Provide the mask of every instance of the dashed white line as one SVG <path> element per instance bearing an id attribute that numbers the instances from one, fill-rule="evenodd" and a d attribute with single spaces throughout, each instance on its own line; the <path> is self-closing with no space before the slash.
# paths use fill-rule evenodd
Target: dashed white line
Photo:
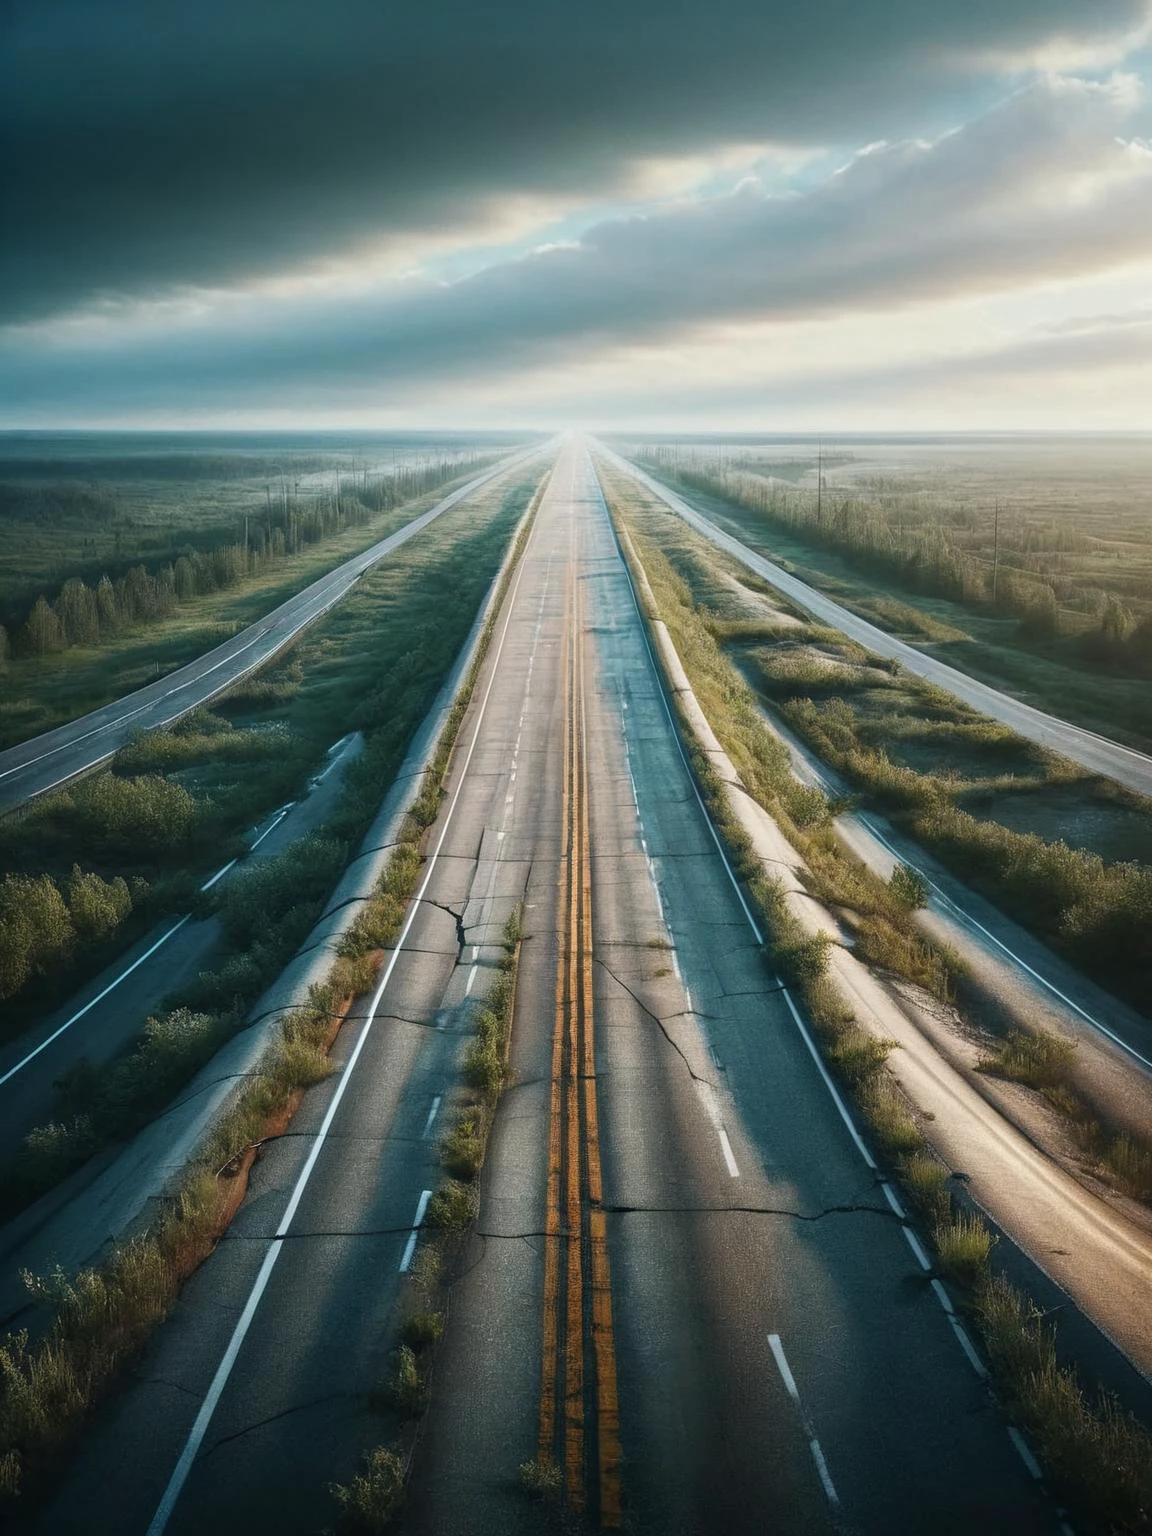
<path id="1" fill-rule="evenodd" d="M 478 967 L 477 963 L 473 962 L 470 968 L 465 989 L 465 997 L 470 996 L 476 978 Z"/>
<path id="2" fill-rule="evenodd" d="M 911 1227 L 905 1225 L 901 1227 L 905 1238 L 922 1270 L 928 1274 L 932 1269 L 932 1263 L 915 1233 Z"/>
<path id="3" fill-rule="evenodd" d="M 436 1095 L 433 1099 L 420 1138 L 427 1141 L 430 1135 L 442 1102 L 442 1095 Z"/>
<path id="4" fill-rule="evenodd" d="M 1010 1439 L 1020 1458 L 1031 1477 L 1038 1481 L 1042 1480 L 1042 1470 L 1030 1448 L 1019 1430 L 1010 1425 L 1007 1431 Z"/>
<path id="5" fill-rule="evenodd" d="M 735 1159 L 727 1131 L 721 1126 L 718 1130 L 718 1136 L 725 1161 L 730 1177 L 735 1178 L 740 1177 L 740 1171 Z"/>
<path id="6" fill-rule="evenodd" d="M 787 1393 L 797 1408 L 822 1487 L 830 1504 L 838 1507 L 840 1500 L 830 1475 L 825 1456 L 805 1412 L 794 1377 L 786 1357 L 780 1335 L 773 1333 L 768 1336 L 768 1342 Z"/>
<path id="7" fill-rule="evenodd" d="M 408 1236 L 399 1267 L 399 1273 L 408 1273 L 416 1248 L 420 1231 L 431 1195 L 431 1190 L 425 1190 L 421 1193 L 417 1206 L 413 1224 Z"/>

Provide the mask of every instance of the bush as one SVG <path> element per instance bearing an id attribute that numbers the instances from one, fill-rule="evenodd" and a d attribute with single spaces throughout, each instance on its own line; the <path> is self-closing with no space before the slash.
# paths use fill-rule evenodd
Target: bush
<path id="1" fill-rule="evenodd" d="M 82 944 L 104 940 L 112 935 L 132 910 L 133 902 L 126 882 L 121 876 L 107 882 L 95 873 L 82 871 L 79 865 L 74 864 L 64 886 L 64 894 L 77 935 Z"/>
<path id="2" fill-rule="evenodd" d="M 985 1223 L 979 1216 L 958 1210 L 937 1224 L 933 1234 L 939 1263 L 942 1270 L 963 1285 L 974 1287 L 986 1277 L 990 1255 L 995 1239 Z"/>
<path id="3" fill-rule="evenodd" d="M 193 796 L 182 786 L 156 775 L 127 778 L 106 772 L 84 782 L 59 797 L 58 814 L 71 836 L 85 839 L 88 846 L 110 857 L 121 857 L 128 863 L 140 862 L 142 852 L 156 855 L 187 849 L 199 822 L 199 808 Z"/>
<path id="4" fill-rule="evenodd" d="M 426 1221 L 429 1227 L 444 1230 L 460 1230 L 467 1227 L 473 1219 L 475 1208 L 475 1196 L 470 1186 L 449 1178 L 432 1196 L 426 1212 Z"/>
<path id="5" fill-rule="evenodd" d="M 927 903 L 928 895 L 927 885 L 922 875 L 910 865 L 902 863 L 897 865 L 889 879 L 888 886 L 895 900 L 903 907 L 910 911 L 924 907 Z"/>
<path id="6" fill-rule="evenodd" d="M 341 1528 L 358 1536 L 375 1536 L 389 1527 L 402 1507 L 405 1495 L 405 1466 L 401 1456 L 389 1449 L 380 1446 L 366 1456 L 364 1470 L 354 1476 L 348 1485 L 333 1485 L 331 1492 L 339 1507 Z"/>
<path id="7" fill-rule="evenodd" d="M 66 962 L 71 953 L 75 938 L 74 927 L 65 899 L 49 875 L 31 876 L 6 875 L 0 883 L 0 1000 L 14 996 L 33 977 L 43 975 Z"/>

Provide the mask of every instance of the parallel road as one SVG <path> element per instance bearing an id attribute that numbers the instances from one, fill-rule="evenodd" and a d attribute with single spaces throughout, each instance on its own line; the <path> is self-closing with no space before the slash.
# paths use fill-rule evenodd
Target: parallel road
<path id="1" fill-rule="evenodd" d="M 161 679 L 71 722 L 0 753 L 0 812 L 6 811 L 98 765 L 127 743 L 136 732 L 163 726 L 211 699 L 272 658 L 302 630 L 334 606 L 366 570 L 396 550 L 427 525 L 495 479 L 542 452 L 535 448 L 513 455 L 475 477 L 404 526 L 320 578 L 231 639 Z"/>
<path id="2" fill-rule="evenodd" d="M 403 1530 L 517 1536 L 552 1524 L 520 1488 L 519 1467 L 541 1453 L 558 1464 L 565 1500 L 590 1525 L 671 1536 L 784 1532 L 1056 1533 L 1060 1523 L 991 1398 L 963 1325 L 945 1309 L 894 1192 L 882 1183 L 776 978 L 694 792 L 587 454 L 572 446 L 561 455 L 462 727 L 443 810 L 429 834 L 422 881 L 396 949 L 336 1044 L 337 1075 L 308 1095 L 288 1134 L 265 1148 L 238 1219 L 66 1474 L 35 1528 L 53 1534 L 312 1532 L 334 1522 L 327 1483 L 350 1476 L 362 1451 L 394 1433 L 379 1404 L 398 1330 L 397 1298 L 421 1260 L 421 1224 L 440 1175 L 435 1142 L 451 1122 L 459 1063 L 510 912 L 521 901 L 525 917 L 509 1084 L 494 1126 L 477 1227 L 457 1273 Z"/>
<path id="3" fill-rule="evenodd" d="M 641 484 L 694 529 L 819 620 L 882 657 L 898 660 L 909 672 L 943 688 L 978 711 L 1010 727 L 1024 737 L 1141 794 L 1152 796 L 1152 757 L 1035 708 L 903 642 L 830 599 L 746 545 L 691 506 L 683 497 L 600 443 L 595 447 L 613 466 Z"/>

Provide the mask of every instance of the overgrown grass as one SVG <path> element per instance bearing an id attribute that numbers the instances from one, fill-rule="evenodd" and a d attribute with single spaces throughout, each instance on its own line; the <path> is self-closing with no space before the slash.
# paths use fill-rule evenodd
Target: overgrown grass
<path id="1" fill-rule="evenodd" d="M 738 873 L 764 921 L 776 968 L 799 992 L 824 1053 L 850 1092 L 877 1145 L 927 1221 L 939 1268 L 960 1287 L 993 1363 L 997 1390 L 1009 1412 L 1033 1438 L 1057 1487 L 1094 1526 L 1106 1531 L 1146 1532 L 1152 1504 L 1152 1435 L 1106 1395 L 1090 1401 L 1073 1371 L 1056 1362 L 1054 1343 L 1034 1307 L 1004 1276 L 992 1274 L 991 1259 L 996 1239 L 979 1214 L 954 1202 L 946 1169 L 931 1155 L 924 1135 L 883 1065 L 889 1048 L 859 1027 L 849 1006 L 826 974 L 827 944 L 813 939 L 792 914 L 781 885 L 766 876 L 730 806 L 727 789 L 684 725 L 692 765 L 710 813 L 728 847 Z M 713 694 L 713 710 L 703 702 L 694 664 L 699 653 L 690 647 L 679 654 L 711 726 L 727 748 L 727 694 Z M 658 611 L 676 640 L 673 607 L 653 582 Z M 640 568 L 650 579 L 660 557 L 646 545 Z M 1011 1061 L 1036 1061 L 1038 1056 L 1017 1050 Z M 536 1475 L 530 1463 L 524 1471 L 529 1484 Z M 618 523 L 623 515 L 608 492 Z M 710 682 L 706 670 L 700 674 L 703 689 Z M 629 565 L 637 557 L 625 546 Z"/>

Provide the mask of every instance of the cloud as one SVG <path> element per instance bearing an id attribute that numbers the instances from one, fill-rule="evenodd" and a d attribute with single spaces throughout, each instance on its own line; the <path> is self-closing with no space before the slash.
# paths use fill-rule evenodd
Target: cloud
<path id="1" fill-rule="evenodd" d="M 1066 60 L 1120 54 L 1149 14 L 1142 0 L 968 0 L 963 4 L 894 0 L 868 7 L 855 0 L 720 0 L 670 9 L 658 0 L 572 5 L 566 0 L 504 0 L 484 7 L 469 0 L 245 0 L 162 7 L 143 0 L 14 0 L 4 8 L 0 114 L 6 235 L 0 259 L 0 295 L 8 318 L 43 316 L 102 295 L 154 295 L 179 286 L 230 286 L 417 232 L 434 236 L 482 220 L 507 196 L 586 197 L 628 188 L 638 165 L 663 163 L 750 142 L 843 143 L 906 133 L 913 118 L 937 126 L 941 105 L 983 88 L 990 63 L 1011 70 L 1057 46 Z"/>
<path id="2" fill-rule="evenodd" d="M 1121 135 L 1143 99 L 1134 79 L 1120 75 L 1102 83 L 1052 77 L 1022 90 L 972 122 L 930 143 L 913 139 L 871 146 L 808 192 L 776 195 L 749 179 L 729 195 L 678 201 L 651 215 L 602 222 L 574 241 L 556 242 L 448 285 L 418 277 L 348 297 L 285 295 L 207 300 L 192 314 L 174 318 L 163 304 L 128 328 L 120 317 L 10 330 L 0 400 L 9 419 L 46 410 L 130 414 L 135 406 L 172 409 L 215 402 L 225 409 L 320 391 L 330 398 L 401 400 L 446 381 L 481 380 L 562 365 L 630 344 L 666 341 L 718 323 L 807 320 L 856 313 L 897 313 L 927 302 L 1069 280 L 1143 259 L 1152 251 L 1152 151 Z"/>

